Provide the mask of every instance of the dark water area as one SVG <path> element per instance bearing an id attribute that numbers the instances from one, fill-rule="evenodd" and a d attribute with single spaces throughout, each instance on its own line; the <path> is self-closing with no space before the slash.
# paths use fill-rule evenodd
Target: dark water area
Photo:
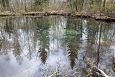
<path id="1" fill-rule="evenodd" d="M 88 69 L 88 63 L 89 63 L 96 66 L 102 70 L 108 75 L 111 77 L 115 77 L 115 23 L 110 23 L 100 22 L 90 19 L 67 18 L 60 16 L 51 16 L 47 17 L 1 17 L 0 20 L 0 77 L 48 77 L 45 75 L 51 75 L 58 72 L 61 75 L 68 75 L 68 77 L 86 77 Z"/>

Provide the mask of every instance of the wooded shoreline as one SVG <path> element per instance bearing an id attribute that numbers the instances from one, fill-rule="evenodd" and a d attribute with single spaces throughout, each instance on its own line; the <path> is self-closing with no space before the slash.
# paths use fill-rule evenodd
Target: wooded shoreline
<path id="1" fill-rule="evenodd" d="M 9 16 L 41 16 L 39 17 L 44 16 L 56 15 L 63 16 L 68 16 L 82 18 L 92 18 L 98 21 L 112 22 L 115 22 L 115 18 L 106 16 L 107 15 L 100 14 L 96 15 L 98 14 L 87 13 L 83 13 L 79 12 L 75 13 L 71 13 L 63 12 L 64 13 L 56 12 L 33 12 L 19 13 L 11 13 L 7 12 L 9 13 L 0 13 L 0 17 Z"/>

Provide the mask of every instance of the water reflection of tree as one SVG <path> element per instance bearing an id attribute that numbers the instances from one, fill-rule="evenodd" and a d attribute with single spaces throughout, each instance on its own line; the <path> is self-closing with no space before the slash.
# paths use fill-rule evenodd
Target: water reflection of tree
<path id="1" fill-rule="evenodd" d="M 88 35 L 87 39 L 88 37 L 87 42 L 88 40 L 87 44 L 88 42 L 87 46 L 87 50 L 86 51 L 88 52 L 87 56 L 91 58 L 96 60 L 97 66 L 100 60 L 100 54 L 101 54 L 107 50 L 109 49 L 110 45 L 111 36 L 113 35 L 109 34 L 109 31 L 113 28 L 111 28 L 110 24 L 101 22 L 96 22 L 92 20 L 89 22 L 88 23 L 87 29 L 88 33 Z M 96 54 L 98 55 L 95 55 Z"/>
<path id="2" fill-rule="evenodd" d="M 109 52 L 111 44 L 111 42 L 110 44 L 113 34 L 114 33 L 108 33 L 111 32 L 112 28 L 110 25 L 112 24 L 106 23 L 100 23 L 98 27 L 98 39 L 96 40 L 98 40 L 97 44 L 98 42 L 97 53 L 97 66 L 100 61 L 100 58 L 102 58 L 101 54 L 102 55 L 107 52 L 105 51 L 108 51 Z"/>
<path id="3" fill-rule="evenodd" d="M 2 45 L 3 45 L 1 49 L 2 49 L 2 54 L 3 54 L 7 55 L 9 51 L 11 53 L 12 51 L 15 57 L 16 57 L 17 61 L 19 61 L 21 52 L 20 42 L 19 39 L 19 35 L 17 31 L 19 29 L 17 29 L 15 24 L 14 23 L 14 19 L 11 17 L 7 17 L 9 18 L 4 18 L 2 24 L 3 27 L 1 31 L 2 31 L 1 34 L 2 32 L 2 37 L 5 39 L 2 41 Z"/>
<path id="4" fill-rule="evenodd" d="M 13 18 L 11 16 L 10 18 L 6 18 L 5 21 L 5 26 L 4 27 L 5 31 L 9 34 L 9 39 L 11 35 L 11 33 L 13 33 L 14 26 L 13 22 Z"/>
<path id="5" fill-rule="evenodd" d="M 2 19 L 1 22 L 1 30 L 2 44 L 1 45 L 2 49 L 1 47 L 2 53 L 0 54 L 7 54 L 8 52 L 11 48 L 11 43 L 7 40 L 10 39 L 11 39 L 11 34 L 13 34 L 13 29 L 14 29 L 13 24 L 12 20 L 13 22 L 12 18 L 0 18 Z"/>
<path id="6" fill-rule="evenodd" d="M 4 19 L 3 28 L 2 32 L 3 36 L 5 39 L 4 46 L 2 46 L 3 52 L 4 54 L 6 50 L 6 54 L 8 51 L 12 51 L 17 60 L 20 60 L 21 58 L 21 54 L 24 52 L 22 47 L 26 48 L 28 50 L 27 52 L 27 56 L 29 55 L 30 58 L 34 52 L 36 48 L 35 48 L 37 44 L 37 37 L 39 42 L 40 40 L 39 48 L 40 46 L 39 50 L 41 59 L 43 63 L 45 63 L 47 56 L 47 52 L 49 49 L 49 41 L 48 32 L 49 26 L 49 22 L 47 18 L 34 18 L 34 19 L 26 17 L 22 18 L 17 18 L 14 20 L 11 16 L 11 18 Z M 13 41 L 9 41 L 10 38 Z M 12 48 L 13 50 L 13 51 L 11 50 Z M 23 38 L 22 40 L 20 39 Z M 23 42 L 22 44 L 20 43 Z M 18 19 L 18 21 L 16 20 Z M 8 37 L 9 35 L 9 39 Z"/>
<path id="7" fill-rule="evenodd" d="M 14 45 L 13 43 L 14 48 L 13 53 L 17 60 L 18 62 L 20 60 L 21 56 L 21 51 L 22 53 L 21 48 L 19 38 L 19 36 L 17 32 L 17 30 L 15 30 L 14 35 Z"/>
<path id="8" fill-rule="evenodd" d="M 38 51 L 39 53 L 40 51 L 40 56 L 42 63 L 46 64 L 45 63 L 47 58 L 47 53 L 49 49 L 49 31 L 48 33 L 49 26 L 49 22 L 47 18 L 46 19 L 44 18 L 39 19 L 37 18 L 35 22 L 36 22 L 37 36 L 37 37 L 40 42 L 39 46 L 40 44 L 40 47 Z"/>
<path id="9" fill-rule="evenodd" d="M 70 64 L 72 68 L 75 66 L 75 60 L 77 57 L 77 53 L 80 47 L 80 43 L 81 33 L 82 30 L 81 29 L 80 20 L 74 20 L 68 19 L 67 22 L 66 30 L 65 35 L 65 41 L 68 48 L 68 52 L 70 60 Z"/>
<path id="10" fill-rule="evenodd" d="M 95 54 L 96 54 L 95 41 L 97 40 L 98 34 L 98 25 L 100 24 L 98 24 L 94 21 L 89 20 L 91 21 L 87 22 L 88 26 L 87 24 L 87 44 L 86 49 L 87 57 L 89 57 L 93 59 L 94 60 L 96 56 Z M 94 26 L 94 24 L 95 24 L 95 25 Z"/>

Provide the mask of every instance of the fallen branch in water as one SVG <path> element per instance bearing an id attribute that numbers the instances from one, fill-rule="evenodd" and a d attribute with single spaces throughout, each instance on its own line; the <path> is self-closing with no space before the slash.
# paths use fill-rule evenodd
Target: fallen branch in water
<path id="1" fill-rule="evenodd" d="M 102 70 L 95 65 L 95 62 L 91 62 L 91 60 L 85 57 L 83 58 L 85 59 L 83 59 L 87 66 L 86 65 L 87 69 L 87 76 L 85 77 L 111 77 L 109 76 Z"/>
<path id="2" fill-rule="evenodd" d="M 93 67 L 92 70 L 92 77 L 109 77 L 105 72 L 100 69 L 96 67 Z"/>

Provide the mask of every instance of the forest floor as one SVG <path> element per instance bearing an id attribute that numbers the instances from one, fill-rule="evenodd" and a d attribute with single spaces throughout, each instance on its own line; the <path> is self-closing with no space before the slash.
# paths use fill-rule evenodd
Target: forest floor
<path id="1" fill-rule="evenodd" d="M 73 13 L 63 12 L 55 11 L 52 11 L 48 12 L 28 12 L 18 13 L 4 12 L 0 13 L 0 16 L 48 16 L 53 15 L 66 16 L 77 17 L 88 18 L 92 18 L 96 20 L 108 22 L 115 22 L 115 17 L 110 17 L 101 13 L 99 14 L 90 13 L 84 12 L 86 13 L 80 12 Z"/>

